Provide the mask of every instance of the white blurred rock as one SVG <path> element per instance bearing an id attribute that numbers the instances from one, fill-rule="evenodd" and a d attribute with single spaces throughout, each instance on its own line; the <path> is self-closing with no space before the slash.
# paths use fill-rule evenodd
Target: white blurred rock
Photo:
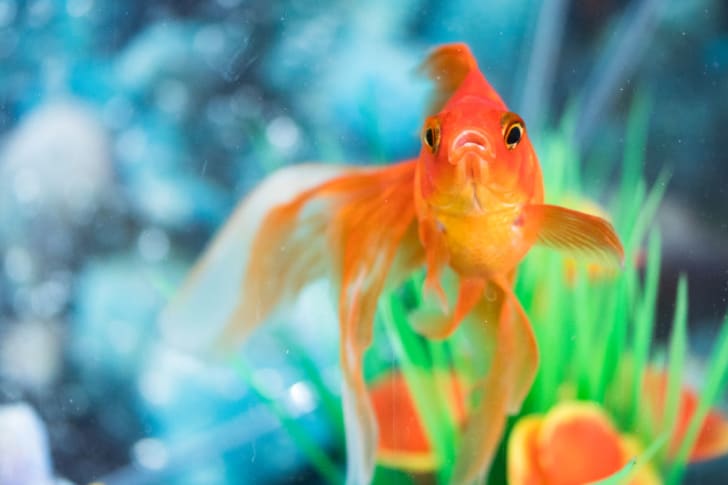
<path id="1" fill-rule="evenodd" d="M 26 115 L 5 140 L 0 153 L 0 215 L 5 220 L 32 220 L 37 215 L 50 215 L 66 220 L 81 220 L 91 211 L 110 184 L 112 174 L 109 141 L 100 121 L 94 113 L 80 102 L 71 98 L 47 103 Z"/>
<path id="2" fill-rule="evenodd" d="M 0 376 L 15 382 L 24 388 L 36 392 L 41 392 L 49 387 L 57 377 L 61 369 L 62 351 L 62 333 L 58 324 L 35 321 L 29 321 L 9 325 L 0 342 Z M 0 481 L 0 485 L 5 482 Z"/>
<path id="3" fill-rule="evenodd" d="M 50 458 L 48 448 L 48 440 L 44 425 L 32 408 L 25 404 L 0 406 L 0 485 L 50 485 L 54 483 L 52 476 Z"/>

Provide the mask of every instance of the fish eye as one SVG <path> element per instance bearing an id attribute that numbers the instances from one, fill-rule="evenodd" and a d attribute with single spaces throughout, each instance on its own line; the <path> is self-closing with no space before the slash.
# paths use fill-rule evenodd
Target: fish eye
<path id="1" fill-rule="evenodd" d="M 506 146 L 509 150 L 513 150 L 521 141 L 525 132 L 525 126 L 522 119 L 517 115 L 513 113 L 507 113 L 503 119 L 503 135 Z"/>
<path id="2" fill-rule="evenodd" d="M 423 131 L 422 138 L 423 143 L 427 146 L 429 150 L 433 153 L 437 152 L 440 142 L 441 136 L 441 132 L 439 123 L 436 119 L 432 118 L 427 120 L 425 127 Z"/>

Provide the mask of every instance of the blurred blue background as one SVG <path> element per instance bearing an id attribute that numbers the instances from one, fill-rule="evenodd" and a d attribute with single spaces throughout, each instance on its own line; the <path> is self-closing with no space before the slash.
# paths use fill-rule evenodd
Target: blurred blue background
<path id="1" fill-rule="evenodd" d="M 522 113 L 538 145 L 541 130 L 556 125 L 567 110 L 578 120 L 573 135 L 584 157 L 617 158 L 621 152 L 626 111 L 636 91 L 647 93 L 652 104 L 645 172 L 651 181 L 666 166 L 674 173 L 660 217 L 666 244 L 662 289 L 671 296 L 678 271 L 687 271 L 691 280 L 691 323 L 697 347 L 709 341 L 728 299 L 728 165 L 725 130 L 728 123 L 728 4 L 723 0 L 493 0 L 335 2 L 331 1 L 187 0 L 133 1 L 93 0 L 0 0 L 0 401 L 41 434 L 18 431 L 43 465 L 27 467 L 79 483 L 103 480 L 110 485 L 150 483 L 314 483 L 318 480 L 274 417 L 234 371 L 206 366 L 163 345 L 154 319 L 177 282 L 236 203 L 266 173 L 282 165 L 307 160 L 382 163 L 416 155 L 428 85 L 413 72 L 429 48 L 446 41 L 468 41 L 483 71 L 510 106 Z M 337 442 L 289 349 L 270 335 L 260 335 L 251 358 L 269 393 L 287 401 L 315 440 L 334 449 Z M 303 308 L 289 324 L 296 347 L 307 351 L 336 388 L 336 338 L 331 309 Z M 673 301 L 662 301 L 665 322 Z M 315 340 L 305 329 L 318 328 Z"/>

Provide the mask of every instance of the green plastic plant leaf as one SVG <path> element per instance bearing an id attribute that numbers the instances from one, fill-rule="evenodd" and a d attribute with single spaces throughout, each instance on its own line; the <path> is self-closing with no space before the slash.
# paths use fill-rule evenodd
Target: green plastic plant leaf
<path id="1" fill-rule="evenodd" d="M 619 280 L 612 295 L 612 303 L 608 308 L 607 317 L 612 323 L 607 337 L 604 341 L 604 346 L 601 370 L 597 388 L 597 393 L 596 398 L 598 402 L 603 402 L 605 398 L 605 394 L 618 369 L 615 363 L 619 362 L 624 352 L 625 341 L 627 334 L 627 329 L 629 322 L 628 317 L 629 311 L 627 297 L 631 280 L 627 275 L 623 275 Z"/>
<path id="2" fill-rule="evenodd" d="M 671 174 L 664 169 L 657 178 L 653 186 L 645 199 L 640 196 L 639 203 L 639 207 L 635 209 L 639 215 L 634 222 L 625 245 L 626 255 L 634 255 L 633 251 L 638 247 L 645 235 L 647 230 L 654 219 L 655 215 L 664 195 Z"/>
<path id="3" fill-rule="evenodd" d="M 283 406 L 271 396 L 267 392 L 255 379 L 251 370 L 246 361 L 242 357 L 238 356 L 230 361 L 233 368 L 250 387 L 253 392 L 259 397 L 279 420 L 283 427 L 312 465 L 329 484 L 336 485 L 343 483 L 344 476 L 339 469 L 317 443 L 313 441 L 305 429 L 295 418 L 290 416 Z"/>
<path id="4" fill-rule="evenodd" d="M 437 384 L 433 377 L 432 366 L 421 338 L 410 329 L 406 311 L 396 294 L 385 299 L 380 308 L 380 314 L 390 341 L 424 426 L 429 441 L 440 465 L 439 473 L 441 480 L 445 481 L 449 477 L 450 467 L 455 461 L 455 444 L 457 440 L 456 427 L 450 414 L 445 395 L 439 393 Z"/>
<path id="5" fill-rule="evenodd" d="M 291 350 L 288 354 L 295 363 L 295 366 L 302 371 L 306 379 L 310 382 L 321 402 L 321 406 L 333 427 L 335 435 L 340 443 L 344 442 L 345 436 L 343 412 L 338 399 L 326 383 L 323 375 L 314 360 L 285 332 L 277 332 L 276 337 L 284 346 Z"/>
<path id="6" fill-rule="evenodd" d="M 697 408 L 689 423 L 687 431 L 669 470 L 667 484 L 680 484 L 688 457 L 696 442 L 701 427 L 712 406 L 718 397 L 724 393 L 728 376 L 728 315 L 726 315 L 721 328 L 721 332 L 716 344 L 707 368 L 708 372 L 705 385 L 699 397 Z"/>
<path id="7" fill-rule="evenodd" d="M 683 373 L 687 350 L 687 282 L 685 276 L 681 274 L 678 284 L 672 332 L 669 346 L 668 369 L 668 379 L 664 411 L 662 418 L 661 429 L 668 433 L 668 436 L 672 436 L 678 425 L 677 420 L 681 394 Z"/>
<path id="8" fill-rule="evenodd" d="M 633 347 L 632 400 L 627 423 L 631 426 L 637 426 L 639 410 L 642 403 L 642 390 L 643 386 L 642 377 L 648 361 L 655 320 L 655 310 L 657 298 L 660 271 L 661 247 L 659 231 L 655 230 L 651 234 L 647 248 L 647 261 L 645 271 L 645 281 L 643 297 L 638 307 L 634 327 Z"/>

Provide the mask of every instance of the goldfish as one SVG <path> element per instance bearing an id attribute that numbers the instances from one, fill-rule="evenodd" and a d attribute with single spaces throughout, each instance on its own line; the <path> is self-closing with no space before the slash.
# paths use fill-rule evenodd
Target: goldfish
<path id="1" fill-rule="evenodd" d="M 541 171 L 523 119 L 511 111 L 482 74 L 467 44 L 455 43 L 434 48 L 420 68 L 434 83 L 434 97 L 421 133 L 421 149 L 417 157 L 386 166 L 338 166 L 323 164 L 305 164 L 287 167 L 270 175 L 242 202 L 206 251 L 161 317 L 162 329 L 203 327 L 212 348 L 234 350 L 272 313 L 291 301 L 308 283 L 326 277 L 337 289 L 343 412 L 346 432 L 347 484 L 366 484 L 372 481 L 378 441 L 376 420 L 363 375 L 362 358 L 372 341 L 374 317 L 381 292 L 401 284 L 408 275 L 425 266 L 425 294 L 438 302 L 436 311 L 412 315 L 412 326 L 428 338 L 447 338 L 466 317 L 482 330 L 483 346 L 495 340 L 490 366 L 472 392 L 481 396 L 468 414 L 451 483 L 470 483 L 486 475 L 505 426 L 507 414 L 517 412 L 533 381 L 538 365 L 538 350 L 530 322 L 512 290 L 516 267 L 533 245 L 540 244 L 619 262 L 623 257 L 623 248 L 611 225 L 605 219 L 545 203 Z M 440 281 L 444 270 L 455 272 L 459 281 L 458 297 L 452 305 Z M 196 335 L 188 338 L 198 345 L 204 339 Z"/>

